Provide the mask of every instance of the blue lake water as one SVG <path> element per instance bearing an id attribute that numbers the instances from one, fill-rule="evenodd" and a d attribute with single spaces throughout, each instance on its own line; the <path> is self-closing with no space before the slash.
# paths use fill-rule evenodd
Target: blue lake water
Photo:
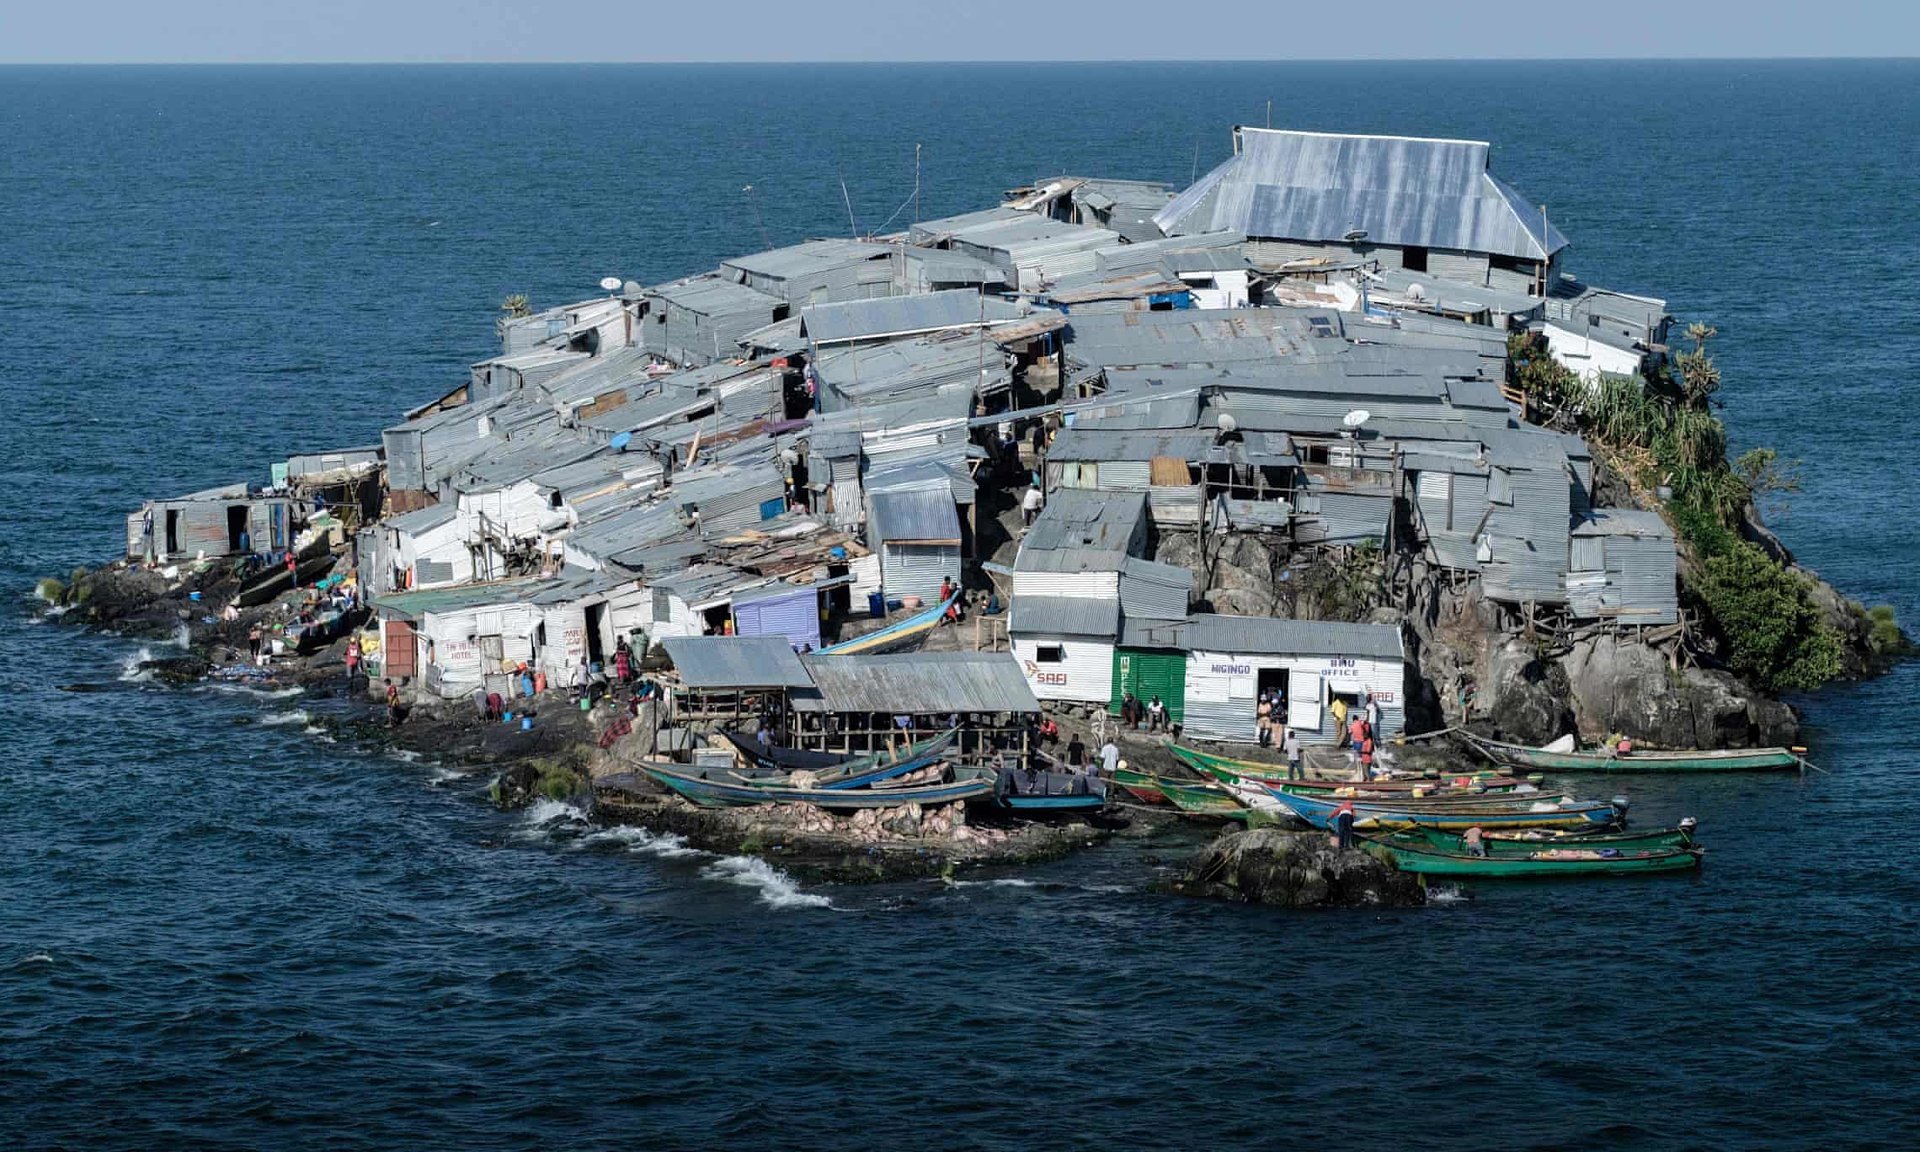
<path id="1" fill-rule="evenodd" d="M 1285 126 L 1490 139 L 1496 168 L 1574 238 L 1571 266 L 1600 284 L 1668 296 L 1677 315 L 1715 322 L 1732 439 L 1804 460 L 1803 489 L 1770 511 L 1787 543 L 1850 593 L 1920 621 L 1920 518 L 1905 426 L 1920 364 L 1920 64 L 1648 63 L 0 69 L 0 377 L 16 400 L 0 428 L 0 581 L 17 601 L 0 619 L 0 1136 L 9 1147 L 1222 1147 L 1287 1143 L 1466 1147 L 1914 1147 L 1920 1140 L 1913 1068 L 1920 1051 L 1920 882 L 1907 818 L 1920 765 L 1915 668 L 1801 700 L 1814 757 L 1830 776 L 1620 782 L 1646 823 L 1696 814 L 1711 852 L 1697 879 L 1478 888 L 1470 900 L 1411 912 L 1299 914 L 1186 902 L 1145 892 L 1156 866 L 1133 849 L 1100 850 L 998 882 L 849 889 L 801 887 L 762 866 L 590 828 L 558 806 L 500 815 L 482 802 L 485 780 L 324 743 L 304 722 L 326 702 L 156 688 L 124 677 L 138 645 L 51 627 L 27 598 L 34 578 L 112 556 L 140 499 L 255 476 L 292 451 L 362 443 L 490 352 L 492 311 L 509 291 L 546 305 L 591 296 L 602 275 L 659 281 L 771 243 L 848 230 L 841 178 L 863 231 L 908 203 L 917 142 L 924 216 L 986 206 L 1006 187 L 1065 172 L 1185 181 L 1225 155 L 1232 122 Z"/>

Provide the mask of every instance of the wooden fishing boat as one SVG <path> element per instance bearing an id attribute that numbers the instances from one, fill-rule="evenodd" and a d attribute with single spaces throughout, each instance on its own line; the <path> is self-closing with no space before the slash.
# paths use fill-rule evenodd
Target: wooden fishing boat
<path id="1" fill-rule="evenodd" d="M 870 633 L 818 649 L 820 655 L 878 654 L 896 651 L 916 645 L 941 622 L 947 610 L 960 595 L 958 590 L 937 605 Z"/>
<path id="2" fill-rule="evenodd" d="M 756 768 L 769 772 L 788 772 L 802 770 L 818 772 L 834 768 L 853 758 L 850 754 L 812 752 L 763 743 L 753 736 L 733 730 L 722 730 L 720 734 L 731 744 Z"/>
<path id="3" fill-rule="evenodd" d="M 792 769 L 765 776 L 736 774 L 736 778 L 757 787 L 790 787 L 802 783 L 793 773 L 804 772 L 812 778 L 801 786 L 825 789 L 841 789 L 862 787 L 914 772 L 929 766 L 949 750 L 957 738 L 958 729 L 950 730 L 902 749 L 897 757 L 887 750 L 839 760 L 833 766 L 821 769 Z M 788 749 L 779 749 L 784 753 L 793 753 Z"/>
<path id="4" fill-rule="evenodd" d="M 1080 773 L 1039 771 L 1011 768 L 999 772 L 993 799 L 996 805 L 1007 810 L 1028 813 L 1090 811 L 1104 807 L 1107 795 L 1106 781 Z"/>
<path id="5" fill-rule="evenodd" d="M 1457 804 L 1429 804 L 1411 799 L 1402 801 L 1345 800 L 1274 792 L 1281 805 L 1316 827 L 1329 828 L 1334 811 L 1343 803 L 1353 804 L 1356 827 L 1385 829 L 1423 827 L 1462 831 L 1473 826 L 1488 829 L 1609 826 L 1619 822 L 1621 811 L 1608 801 L 1582 801 L 1547 794 L 1526 802 L 1517 801 L 1506 805 L 1465 806 Z"/>
<path id="6" fill-rule="evenodd" d="M 1635 750 L 1626 754 L 1604 749 L 1559 752 L 1493 740 L 1461 732 L 1462 739 L 1498 765 L 1559 772 L 1675 773 L 1789 770 L 1799 768 L 1803 762 L 1799 752 L 1788 748 L 1701 750 Z"/>
<path id="7" fill-rule="evenodd" d="M 1112 776 L 1113 782 L 1134 797 L 1147 804 L 1165 804 L 1170 803 L 1162 790 L 1161 778 L 1151 774 L 1124 767 L 1116 767 Z"/>
<path id="8" fill-rule="evenodd" d="M 996 775 L 988 769 L 952 768 L 943 780 L 925 784 L 873 786 L 835 789 L 827 788 L 785 787 L 747 783 L 724 769 L 706 769 L 674 764 L 641 763 L 638 767 L 649 777 L 684 798 L 705 807 L 747 806 L 780 803 L 806 803 L 829 809 L 888 808 L 911 804 L 934 805 L 969 800 L 993 793 Z"/>
<path id="9" fill-rule="evenodd" d="M 1362 847 L 1403 871 L 1425 875 L 1496 878 L 1667 872 L 1698 868 L 1703 852 L 1695 847 L 1662 847 L 1639 849 L 1587 844 L 1538 846 L 1519 854 L 1493 853 L 1480 856 L 1409 843 L 1399 838 L 1362 837 Z"/>
<path id="10" fill-rule="evenodd" d="M 1486 855 L 1493 857 L 1524 857 L 1552 848 L 1613 849 L 1620 851 L 1648 851 L 1690 848 L 1695 846 L 1691 832 L 1684 828 L 1635 831 L 1561 832 L 1538 829 L 1484 833 L 1481 841 Z M 1375 838 L 1382 843 L 1399 847 L 1461 855 L 1468 855 L 1462 834 L 1434 828 L 1418 827 Z"/>
<path id="11" fill-rule="evenodd" d="M 1217 784 L 1197 782 L 1187 783 L 1160 778 L 1159 785 L 1166 800 L 1184 812 L 1246 821 L 1252 812 Z"/>
<path id="12" fill-rule="evenodd" d="M 1485 771 L 1452 773 L 1433 779 L 1374 780 L 1363 783 L 1325 779 L 1289 780 L 1284 765 L 1237 759 L 1170 743 L 1167 748 L 1179 762 L 1206 776 L 1223 781 L 1247 780 L 1286 790 L 1320 794 L 1354 788 L 1377 793 L 1407 793 L 1417 789 L 1431 791 L 1464 791 L 1505 792 L 1520 787 L 1528 781 Z"/>

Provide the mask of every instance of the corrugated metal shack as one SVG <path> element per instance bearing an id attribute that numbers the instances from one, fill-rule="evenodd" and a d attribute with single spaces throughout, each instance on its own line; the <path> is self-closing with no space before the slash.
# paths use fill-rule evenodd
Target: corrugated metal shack
<path id="1" fill-rule="evenodd" d="M 794 689 L 788 694 L 795 721 L 792 741 L 799 747 L 832 751 L 863 752 L 933 735 L 958 722 L 960 755 L 979 760 L 997 750 L 1024 757 L 1030 732 L 1042 710 L 1013 658 L 1004 652 L 924 652 L 884 655 L 812 655 L 799 658 L 813 681 L 810 689 Z"/>
<path id="2" fill-rule="evenodd" d="M 1657 512 L 1628 509 L 1596 509 L 1572 529 L 1567 589 L 1571 610 L 1576 618 L 1606 620 L 1625 625 L 1664 625 L 1678 620 L 1676 555 L 1673 532 Z"/>
<path id="3" fill-rule="evenodd" d="M 211 489 L 172 499 L 151 501 L 126 517 L 127 558 L 163 565 L 204 555 L 218 557 L 245 553 L 272 554 L 286 550 L 304 519 L 304 504 L 286 496 L 254 493 L 244 483 Z"/>

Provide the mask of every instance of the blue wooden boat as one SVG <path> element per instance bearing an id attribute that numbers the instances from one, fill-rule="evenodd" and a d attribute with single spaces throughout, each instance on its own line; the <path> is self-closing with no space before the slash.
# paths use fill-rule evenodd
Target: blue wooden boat
<path id="1" fill-rule="evenodd" d="M 951 748 L 957 738 L 958 729 L 954 728 L 901 749 L 897 756 L 891 751 L 883 751 L 840 760 L 835 766 L 818 770 L 806 770 L 813 778 L 804 787 L 833 790 L 865 787 L 924 769 L 932 765 Z M 792 770 L 766 776 L 735 774 L 735 778 L 757 787 L 783 788 L 796 786 L 797 782 Z"/>
<path id="2" fill-rule="evenodd" d="M 705 808 L 731 808 L 762 804 L 811 804 L 821 808 L 899 808 L 909 804 L 948 804 L 993 794 L 994 774 L 986 768 L 951 768 L 946 779 L 927 784 L 873 785 L 863 788 L 798 788 L 746 783 L 729 771 L 717 768 L 695 768 L 682 764 L 640 764 L 640 769 L 661 785 Z"/>
<path id="3" fill-rule="evenodd" d="M 1105 780 L 1078 773 L 1028 770 L 1019 768 L 1007 768 L 999 771 L 994 792 L 994 804 L 1007 810 L 1032 813 L 1098 810 L 1105 806 L 1107 786 Z"/>
<path id="4" fill-rule="evenodd" d="M 941 622 L 947 610 L 960 595 L 958 590 L 938 605 L 896 622 L 874 632 L 819 649 L 820 655 L 878 654 L 895 651 L 917 644 Z"/>
<path id="5" fill-rule="evenodd" d="M 1334 812 L 1345 802 L 1353 805 L 1356 828 L 1434 828 L 1458 832 L 1473 827 L 1489 829 L 1572 827 L 1576 828 L 1613 825 L 1622 818 L 1622 809 L 1609 801 L 1584 801 L 1547 794 L 1515 797 L 1515 803 L 1459 805 L 1398 800 L 1374 801 L 1318 797 L 1269 789 L 1282 807 L 1316 828 L 1330 828 Z"/>

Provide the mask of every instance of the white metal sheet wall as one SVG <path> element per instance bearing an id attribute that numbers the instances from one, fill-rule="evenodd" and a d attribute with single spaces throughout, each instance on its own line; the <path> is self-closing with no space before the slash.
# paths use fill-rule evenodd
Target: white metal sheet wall
<path id="1" fill-rule="evenodd" d="M 1112 691 L 1113 646 L 1111 642 L 1030 634 L 1010 636 L 1010 647 L 1037 699 L 1105 703 Z M 1063 659 L 1057 662 L 1039 662 L 1036 651 L 1041 648 L 1060 648 Z"/>
<path id="2" fill-rule="evenodd" d="M 1113 599 L 1119 595 L 1119 573 L 1114 571 L 1061 573 L 1022 571 L 1016 571 L 1013 578 L 1012 594 L 1016 599 L 1026 596 L 1048 596 Z"/>

